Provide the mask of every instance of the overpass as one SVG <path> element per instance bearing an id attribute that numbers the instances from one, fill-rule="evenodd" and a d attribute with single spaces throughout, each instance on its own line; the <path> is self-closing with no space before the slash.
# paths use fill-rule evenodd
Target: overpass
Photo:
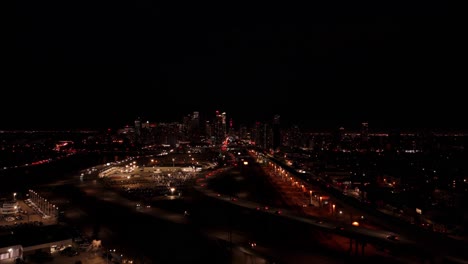
<path id="1" fill-rule="evenodd" d="M 335 234 L 349 239 L 349 253 L 353 255 L 365 255 L 365 247 L 371 244 L 378 248 L 387 250 L 392 253 L 410 256 L 417 256 L 423 264 L 426 260 L 430 263 L 435 263 L 435 260 L 439 260 L 451 257 L 461 261 L 456 263 L 463 263 L 464 255 L 466 250 L 465 243 L 459 243 L 459 241 L 453 241 L 446 237 L 440 237 L 435 234 L 414 235 L 411 233 L 398 233 L 399 240 L 394 240 L 388 237 L 389 232 L 385 230 L 377 230 L 359 226 L 345 225 L 344 227 L 342 222 L 324 217 L 318 217 L 301 214 L 294 211 L 283 208 L 274 208 L 270 207 L 265 211 L 264 205 L 250 201 L 244 200 L 221 194 L 209 189 L 204 181 L 200 181 L 194 188 L 205 195 L 234 205 L 243 207 L 252 210 L 260 210 L 264 213 L 289 221 L 304 224 L 313 229 L 322 232 Z M 289 172 L 297 173 L 290 169 Z"/>
<path id="2" fill-rule="evenodd" d="M 300 223 L 305 224 L 314 229 L 319 231 L 336 234 L 350 239 L 350 244 L 349 252 L 355 255 L 364 255 L 365 245 L 372 244 L 387 249 L 393 252 L 410 252 L 419 254 L 423 256 L 427 254 L 425 247 L 408 238 L 399 236 L 399 240 L 392 240 L 387 238 L 388 232 L 380 230 L 375 230 L 358 226 L 343 226 L 341 222 L 323 218 L 301 215 L 294 211 L 282 208 L 269 207 L 267 208 L 263 205 L 252 201 L 235 198 L 231 196 L 217 193 L 207 187 L 206 184 L 201 183 L 193 187 L 207 196 L 224 201 L 233 205 L 238 206 L 252 210 L 259 211 L 277 217 Z"/>

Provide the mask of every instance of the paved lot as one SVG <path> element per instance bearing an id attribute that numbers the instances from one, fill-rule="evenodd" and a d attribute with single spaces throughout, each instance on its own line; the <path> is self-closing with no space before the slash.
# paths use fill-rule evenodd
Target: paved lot
<path id="1" fill-rule="evenodd" d="M 52 217 L 44 218 L 38 213 L 30 206 L 25 203 L 24 200 L 17 200 L 20 210 L 24 211 L 26 213 L 21 213 L 17 214 L 22 218 L 20 219 L 16 219 L 13 221 L 8 221 L 4 218 L 0 218 L 0 226 L 6 226 L 32 222 L 43 222 L 41 223 L 45 225 L 54 224 L 58 223 L 56 217 Z"/>
<path id="2" fill-rule="evenodd" d="M 64 256 L 58 255 L 54 258 L 53 263 L 62 264 L 72 264 L 81 261 L 82 264 L 102 264 L 111 263 L 110 261 L 106 263 L 106 258 L 101 256 L 103 255 L 99 253 L 83 252 L 79 254 L 80 255 L 69 257 L 71 256 Z"/>
<path id="3" fill-rule="evenodd" d="M 109 264 L 112 262 L 106 262 L 106 259 L 99 254 L 83 252 L 76 256 L 67 256 L 58 254 L 54 254 L 52 260 L 44 261 L 33 261 L 26 257 L 26 264 L 79 264 L 77 263 L 86 264 Z M 13 264 L 16 262 L 13 260 L 4 260 L 0 262 L 0 264 Z"/>

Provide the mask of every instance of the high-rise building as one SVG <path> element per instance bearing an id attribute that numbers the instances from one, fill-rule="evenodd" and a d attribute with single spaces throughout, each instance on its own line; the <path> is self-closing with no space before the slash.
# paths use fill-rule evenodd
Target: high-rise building
<path id="1" fill-rule="evenodd" d="M 361 127 L 360 140 L 361 138 L 361 149 L 367 149 L 369 146 L 369 129 L 368 122 L 362 122 Z"/>
<path id="2" fill-rule="evenodd" d="M 281 146 L 281 140 L 280 121 L 280 115 L 275 115 L 273 119 L 272 126 L 272 138 L 273 138 L 272 143 L 272 147 L 275 151 L 276 150 Z"/>
<path id="3" fill-rule="evenodd" d="M 222 144 L 222 143 L 226 137 L 226 131 L 227 127 L 226 120 L 226 114 L 225 112 L 221 113 L 218 109 L 215 113 L 215 121 L 213 122 L 214 130 L 215 144 Z"/>
<path id="4" fill-rule="evenodd" d="M 201 133 L 199 113 L 198 111 L 194 111 L 191 117 L 189 129 L 190 134 L 189 137 L 191 141 L 199 141 L 200 139 Z"/>
<path id="5" fill-rule="evenodd" d="M 281 141 L 281 145 L 284 146 L 286 138 L 287 138 L 289 147 L 298 147 L 296 148 L 302 147 L 306 145 L 305 141 L 300 129 L 299 130 L 299 126 L 295 125 L 288 129 L 287 130 L 287 136 L 283 134 Z M 280 133 L 284 134 L 283 132 Z"/>
<path id="6" fill-rule="evenodd" d="M 210 144 L 213 144 L 215 141 L 215 139 L 213 131 L 213 127 L 209 120 L 205 121 L 205 138 L 207 138 L 208 139 Z"/>
<path id="7" fill-rule="evenodd" d="M 136 136 L 137 135 L 141 135 L 141 130 L 142 126 L 140 118 L 138 117 L 134 122 L 134 126 Z"/>
<path id="8" fill-rule="evenodd" d="M 142 125 L 140 117 L 138 117 L 134 122 L 134 131 L 135 143 L 136 145 L 140 145 L 141 141 L 141 137 Z"/>
<path id="9" fill-rule="evenodd" d="M 239 138 L 243 140 L 249 140 L 250 142 L 251 138 L 251 134 L 249 130 L 246 125 L 241 125 L 239 129 Z"/>
<path id="10" fill-rule="evenodd" d="M 270 125 L 266 123 L 256 122 L 252 132 L 255 145 L 259 147 L 267 150 L 271 148 L 272 148 L 272 139 L 271 134 L 272 136 L 272 130 Z"/>

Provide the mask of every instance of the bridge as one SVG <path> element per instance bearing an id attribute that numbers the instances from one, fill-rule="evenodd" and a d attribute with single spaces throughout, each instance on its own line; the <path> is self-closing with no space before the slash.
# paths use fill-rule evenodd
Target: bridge
<path id="1" fill-rule="evenodd" d="M 210 197 L 224 201 L 233 205 L 256 211 L 260 210 L 264 213 L 294 223 L 305 225 L 311 229 L 327 233 L 335 234 L 349 239 L 349 247 L 348 252 L 352 255 L 365 255 L 365 250 L 366 246 L 371 244 L 377 248 L 391 252 L 393 254 L 412 256 L 416 256 L 420 259 L 420 263 L 435 263 L 442 258 L 444 263 L 464 263 L 466 256 L 464 256 L 467 246 L 465 242 L 454 240 L 441 234 L 426 231 L 422 232 L 415 225 L 410 232 L 398 232 L 398 239 L 389 236 L 389 232 L 385 230 L 370 229 L 363 226 L 354 226 L 350 224 L 345 226 L 339 221 L 324 217 L 319 217 L 302 214 L 295 211 L 282 208 L 275 208 L 269 207 L 268 210 L 264 210 L 264 205 L 250 201 L 232 197 L 227 195 L 223 195 L 210 190 L 204 182 L 200 182 L 195 189 Z M 290 169 L 289 169 L 290 173 L 300 174 Z M 449 257 L 451 262 L 446 262 Z"/>

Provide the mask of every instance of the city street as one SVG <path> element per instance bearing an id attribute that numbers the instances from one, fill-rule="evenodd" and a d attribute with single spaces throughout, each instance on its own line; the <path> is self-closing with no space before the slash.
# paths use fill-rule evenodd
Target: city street
<path id="1" fill-rule="evenodd" d="M 50 200 L 65 210 L 64 221 L 79 228 L 86 237 L 100 239 L 104 248 L 113 250 L 139 263 L 192 263 L 197 260 L 206 263 L 223 263 L 234 262 L 245 263 L 246 256 L 245 247 L 251 241 L 255 241 L 257 247 L 248 249 L 257 253 L 248 255 L 249 259 L 290 263 L 300 263 L 320 260 L 326 263 L 340 263 L 344 260 L 355 260 L 361 263 L 372 263 L 376 261 L 383 263 L 399 263 L 399 259 L 386 253 L 367 248 L 365 256 L 350 256 L 348 251 L 349 247 L 349 240 L 342 236 L 322 232 L 309 228 L 306 223 L 286 220 L 272 212 L 280 212 L 285 215 L 289 214 L 287 200 L 278 193 L 261 167 L 251 161 L 249 166 L 229 167 L 199 175 L 198 190 L 187 189 L 182 196 L 174 193 L 154 200 L 142 206 L 136 201 L 124 196 L 115 188 L 102 184 L 97 175 L 81 178 L 77 175 L 72 179 L 66 179 L 45 185 L 42 192 Z M 321 210 L 311 209 L 319 217 Z M 240 204 L 245 204 L 253 208 L 248 210 Z M 265 214 L 266 205 L 271 213 Z M 199 187 L 207 189 L 200 193 Z"/>

